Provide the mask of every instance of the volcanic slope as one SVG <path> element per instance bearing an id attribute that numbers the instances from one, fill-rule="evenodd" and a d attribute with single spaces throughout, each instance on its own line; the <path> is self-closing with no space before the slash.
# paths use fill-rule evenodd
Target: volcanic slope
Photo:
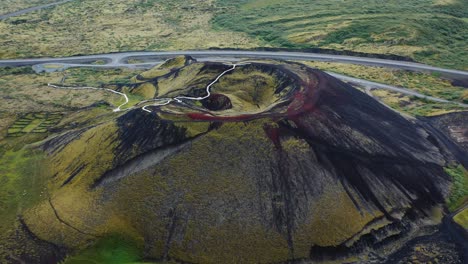
<path id="1" fill-rule="evenodd" d="M 449 138 L 425 128 L 419 120 L 404 117 L 356 89 L 322 72 L 300 64 L 270 61 L 249 61 L 226 74 L 212 86 L 211 96 L 201 101 L 184 100 L 163 106 L 149 106 L 151 114 L 138 108 L 121 113 L 111 113 L 104 118 L 75 124 L 73 129 L 63 123 L 57 127 L 57 135 L 35 146 L 45 152 L 49 178 L 47 199 L 24 212 L 21 217 L 22 227 L 48 245 L 54 245 L 56 256 L 65 252 L 72 254 L 107 236 L 116 234 L 134 240 L 140 251 L 139 259 L 172 260 L 193 263 L 277 263 L 292 260 L 365 260 L 377 255 L 383 258 L 414 237 L 433 232 L 441 220 L 431 214 L 443 207 L 451 186 L 451 179 L 443 167 L 458 162 L 458 153 L 445 145 Z M 187 57 L 173 59 L 135 78 L 131 92 L 145 98 L 146 104 L 152 105 L 152 99 L 180 96 L 203 97 L 206 93 L 206 85 L 232 66 L 219 63 L 201 63 Z M 44 261 L 39 244 L 20 255 L 29 261 Z M 454 256 L 454 264 L 459 260 L 456 247 L 448 247 L 448 253 Z"/>

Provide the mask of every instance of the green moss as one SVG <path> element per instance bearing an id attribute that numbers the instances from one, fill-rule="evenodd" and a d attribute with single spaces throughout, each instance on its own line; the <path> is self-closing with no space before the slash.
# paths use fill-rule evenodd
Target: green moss
<path id="1" fill-rule="evenodd" d="M 24 149 L 18 150 L 10 149 L 3 153 L 0 153 L 0 240 L 5 241 L 8 233 L 14 226 L 17 215 L 22 214 L 24 210 L 42 201 L 45 197 L 44 189 L 46 185 L 47 166 L 46 166 L 41 152 Z M 9 252 L 4 252 L 4 247 L 0 247 L 0 257 Z M 20 142 L 15 142 L 16 146 Z"/>
<path id="2" fill-rule="evenodd" d="M 132 90 L 132 94 L 138 95 L 142 97 L 142 98 L 149 99 L 154 98 L 154 96 L 156 92 L 156 88 L 153 84 L 149 83 L 143 83 L 136 88 Z"/>
<path id="3" fill-rule="evenodd" d="M 458 167 L 449 167 L 445 168 L 446 173 L 447 173 L 451 176 L 453 181 L 453 185 L 448 198 L 447 203 L 449 210 L 454 211 L 468 201 L 468 173 L 466 169 L 461 165 L 456 166 Z"/>
<path id="4" fill-rule="evenodd" d="M 24 126 L 23 132 L 24 132 L 28 133 L 32 131 L 38 126 L 42 123 L 43 120 L 41 119 L 36 119 L 34 120 L 25 127 Z"/>
<path id="5" fill-rule="evenodd" d="M 133 78 L 132 80 L 136 83 L 142 80 L 148 80 L 156 78 L 164 75 L 169 73 L 174 70 L 182 67 L 188 64 L 188 58 L 184 56 L 180 56 L 166 60 L 164 63 L 158 65 L 147 71 L 140 74 L 138 78 Z"/>
<path id="6" fill-rule="evenodd" d="M 108 264 L 131 263 L 140 260 L 141 256 L 141 247 L 134 241 L 122 236 L 114 234 L 101 239 L 92 246 L 73 256 L 68 257 L 62 264 L 78 264 L 91 263 Z"/>
<path id="7" fill-rule="evenodd" d="M 461 226 L 466 229 L 468 229 L 468 209 L 463 209 L 463 210 L 454 216 L 453 220 Z"/>
<path id="8" fill-rule="evenodd" d="M 47 133 L 49 128 L 57 124 L 61 120 L 62 115 L 57 113 L 28 113 L 16 121 L 9 127 L 8 132 L 8 136 L 15 136 L 21 133 L 22 135 L 28 133 Z"/>

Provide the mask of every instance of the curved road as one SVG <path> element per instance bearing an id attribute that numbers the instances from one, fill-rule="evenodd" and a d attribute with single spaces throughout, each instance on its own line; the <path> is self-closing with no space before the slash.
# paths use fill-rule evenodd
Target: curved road
<path id="1" fill-rule="evenodd" d="M 227 58 L 251 58 L 274 59 L 291 60 L 336 62 L 384 67 L 403 69 L 422 72 L 438 73 L 446 77 L 464 79 L 468 79 L 468 72 L 464 71 L 435 67 L 419 63 L 381 59 L 340 55 L 335 55 L 315 53 L 277 51 L 279 52 L 263 51 L 220 50 L 196 50 L 192 51 L 177 51 L 155 52 L 129 52 L 115 53 L 80 56 L 57 58 L 22 59 L 6 60 L 0 60 L 0 66 L 25 66 L 46 63 L 65 63 L 78 65 L 83 64 L 88 64 L 100 60 L 107 63 L 102 66 L 114 67 L 127 66 L 130 59 L 141 60 L 145 62 L 149 62 L 160 61 L 172 57 L 182 55 L 188 55 L 195 58 L 208 59 Z"/>
<path id="2" fill-rule="evenodd" d="M 11 13 L 0 15 L 0 20 L 3 20 L 12 17 L 18 16 L 35 11 L 47 8 L 61 4 L 73 1 L 75 0 L 62 0 L 64 1 L 60 1 L 43 5 L 34 7 L 28 8 Z"/>
<path id="3" fill-rule="evenodd" d="M 468 104 L 461 103 L 435 97 L 429 96 L 416 92 L 412 90 L 401 87 L 392 86 L 385 84 L 369 81 L 348 76 L 332 72 L 326 72 L 336 78 L 341 80 L 370 90 L 375 89 L 380 89 L 389 90 L 416 97 L 425 99 L 436 102 L 443 103 L 450 103 L 455 104 L 462 107 L 468 107 Z"/>

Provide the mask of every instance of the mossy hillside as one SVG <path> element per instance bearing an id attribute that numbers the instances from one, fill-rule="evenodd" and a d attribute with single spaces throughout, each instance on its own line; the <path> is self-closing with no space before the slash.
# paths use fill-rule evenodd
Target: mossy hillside
<path id="1" fill-rule="evenodd" d="M 295 246 L 295 255 L 299 258 L 307 258 L 310 253 L 310 248 L 312 245 L 325 247 L 330 246 L 338 246 L 355 235 L 359 238 L 359 234 L 368 223 L 377 218 L 381 217 L 382 213 L 376 210 L 371 212 L 365 210 L 361 212 L 357 209 L 344 189 L 340 184 L 336 184 L 323 193 L 317 200 L 312 203 L 310 210 L 312 214 L 309 221 L 298 227 L 299 232 L 295 233 L 294 242 Z M 378 226 L 373 228 L 378 229 Z"/>
<path id="2" fill-rule="evenodd" d="M 56 175 L 53 179 L 57 187 L 67 183 L 73 184 L 76 181 L 84 181 L 83 184 L 88 184 L 111 168 L 113 163 L 114 155 L 113 151 L 119 142 L 117 133 L 118 129 L 115 123 L 109 122 L 90 129 L 82 134 L 78 140 L 72 141 L 68 144 L 59 152 L 52 155 L 50 159 L 54 166 L 54 173 L 51 175 Z M 74 182 L 69 176 L 74 175 Z"/>
<path id="3" fill-rule="evenodd" d="M 23 210 L 37 203 L 45 198 L 45 192 L 44 194 L 46 179 L 49 171 L 43 154 L 39 151 L 35 151 L 23 148 L 19 150 L 9 150 L 1 154 L 0 165 L 1 192 L 0 209 L 2 213 L 2 219 L 0 227 L 2 233 L 6 231 L 14 218 L 17 214 L 21 214 Z"/>
<path id="4" fill-rule="evenodd" d="M 14 124 L 11 125 L 8 129 L 8 136 L 18 137 L 28 133 L 47 133 L 49 128 L 54 127 L 60 120 L 63 114 L 57 113 L 29 113 L 22 116 L 16 120 Z"/>
<path id="5" fill-rule="evenodd" d="M 76 111 L 66 114 L 59 123 L 54 127 L 59 131 L 69 131 L 75 129 L 88 127 L 93 126 L 104 123 L 114 120 L 118 113 L 113 113 L 110 105 L 104 102 L 100 102 L 97 106 Z"/>
<path id="6" fill-rule="evenodd" d="M 468 202 L 468 173 L 466 169 L 461 165 L 454 167 L 446 167 L 445 170 L 453 179 L 453 184 L 447 202 L 448 208 L 453 211 L 460 207 L 464 205 Z"/>
<path id="7" fill-rule="evenodd" d="M 43 239 L 75 249 L 82 249 L 97 238 L 109 233 L 118 232 L 127 236 L 136 237 L 137 241 L 141 239 L 133 230 L 125 214 L 117 215 L 112 211 L 104 213 L 105 209 L 100 204 L 100 192 L 89 189 L 99 177 L 119 164 L 141 154 L 148 146 L 136 143 L 128 149 L 121 150 L 124 141 L 132 140 L 123 135 L 121 125 L 126 126 L 125 131 L 134 129 L 143 130 L 148 128 L 144 127 L 144 123 L 150 122 L 149 126 L 156 125 L 152 120 L 158 117 L 146 115 L 146 122 L 138 122 L 138 116 L 145 115 L 141 110 L 134 110 L 136 115 L 127 118 L 125 114 L 117 119 L 92 126 L 77 135 L 71 130 L 70 135 L 65 134 L 58 136 L 64 139 L 54 138 L 52 143 L 47 143 L 45 148 L 51 153 L 49 159 L 55 164 L 48 190 L 50 196 L 49 200 L 29 210 L 25 220 L 31 230 Z M 50 151 L 48 145 L 61 144 L 62 140 L 68 142 L 63 146 L 54 146 Z M 50 223 L 47 227 L 37 219 L 41 219 Z M 69 237 L 61 235 L 70 232 Z M 157 141 L 159 135 L 153 135 Z M 65 139 L 71 135 L 71 140 Z M 96 215 L 92 212 L 102 212 Z M 149 144 L 146 140 L 141 141 Z"/>
<path id="8" fill-rule="evenodd" d="M 224 76 L 213 87 L 212 92 L 224 94 L 228 96 L 232 103 L 233 108 L 222 112 L 224 113 L 256 113 L 264 112 L 277 103 L 282 101 L 285 94 L 292 89 L 293 84 L 288 85 L 289 80 L 285 80 L 284 76 L 281 76 L 280 70 L 260 65 L 252 65 L 240 66 L 234 70 L 231 74 Z"/>
<path id="9" fill-rule="evenodd" d="M 178 127 L 185 129 L 187 137 L 192 138 L 205 133 L 210 130 L 212 123 L 206 122 L 194 122 L 190 119 L 185 116 L 182 116 L 177 114 L 173 114 L 161 113 L 163 112 L 159 113 L 158 114 L 159 117 L 166 120 L 170 120 L 175 123 Z"/>
<path id="10" fill-rule="evenodd" d="M 55 165 L 50 173 L 51 177 L 48 189 L 48 200 L 28 210 L 25 214 L 25 221 L 32 232 L 41 238 L 75 250 L 85 248 L 101 236 L 117 231 L 128 236 L 133 237 L 132 229 L 128 225 L 124 217 L 118 217 L 112 212 L 106 212 L 100 204 L 100 192 L 89 191 L 89 186 L 106 171 L 112 168 L 115 152 L 115 148 L 119 142 L 119 134 L 115 122 L 108 122 L 91 128 L 83 133 L 77 138 L 50 155 L 50 160 Z M 93 214 L 99 210 L 100 214 Z"/>
<path id="11" fill-rule="evenodd" d="M 147 71 L 143 72 L 140 74 L 132 78 L 132 83 L 138 83 L 146 81 L 160 77 L 190 64 L 195 60 L 188 56 L 176 56 L 178 57 L 171 58 Z"/>
<path id="12" fill-rule="evenodd" d="M 136 263 L 141 258 L 140 254 L 141 250 L 136 246 L 136 242 L 119 235 L 110 235 L 98 240 L 95 244 L 76 255 L 67 257 L 61 264 L 76 264 L 89 263 L 112 264 Z"/>
<path id="13" fill-rule="evenodd" d="M 0 179 L 1 183 L 0 188 L 0 213 L 2 216 L 0 220 L 0 238 L 2 245 L 0 248 L 0 261 L 2 261 L 13 252 L 8 248 L 14 244 L 20 244 L 23 242 L 12 242 L 11 240 L 14 235 L 15 228 L 17 227 L 17 217 L 22 215 L 27 209 L 38 204 L 45 199 L 46 187 L 49 168 L 42 152 L 24 148 L 18 150 L 9 149 L 4 152 L 0 153 Z M 15 137 L 16 144 L 21 146 L 21 143 Z"/>
<path id="14" fill-rule="evenodd" d="M 208 72 L 201 73 L 204 64 L 202 63 L 187 64 L 187 66 L 171 71 L 167 69 L 161 69 L 164 71 L 168 71 L 163 74 L 155 73 L 160 71 L 159 65 L 152 69 L 137 76 L 132 79 L 135 84 L 131 91 L 132 94 L 136 94 L 144 96 L 145 99 L 150 99 L 158 97 L 164 98 L 165 97 L 175 97 L 182 94 L 188 93 L 191 87 L 197 85 L 202 89 L 202 82 L 206 83 L 211 79 L 216 77 L 216 72 L 206 73 Z M 149 75 L 148 79 L 146 79 L 141 75 Z M 153 97 L 149 97 L 152 93 Z M 207 77 L 206 74 L 210 74 Z"/>
<path id="15" fill-rule="evenodd" d="M 167 60 L 162 64 L 161 64 L 160 68 L 165 69 L 175 69 L 180 68 L 184 66 L 186 66 L 194 61 L 194 60 L 192 57 L 188 56 L 178 56 Z"/>
<path id="16" fill-rule="evenodd" d="M 267 119 L 263 119 L 246 123 L 227 123 L 192 143 L 191 147 L 144 173 L 123 179 L 113 202 L 116 211 L 125 212 L 137 220 L 133 223 L 140 233 L 153 237 L 151 256 L 160 257 L 165 251 L 165 239 L 169 234 L 168 226 L 173 222 L 176 226 L 168 255 L 184 261 L 205 263 L 268 262 L 281 261 L 290 257 L 290 252 L 285 234 L 272 227 L 266 227 L 262 213 L 253 213 L 250 208 L 256 208 L 260 205 L 251 202 L 269 198 L 272 194 L 265 190 L 257 189 L 255 182 L 260 180 L 251 176 L 251 166 L 263 167 L 272 162 L 276 162 L 274 144 L 264 135 L 263 128 Z M 320 197 L 311 202 L 306 220 L 301 219 L 294 237 L 294 258 L 307 258 L 311 245 L 335 246 L 359 232 L 370 221 L 381 216 L 381 212 L 375 211 L 362 213 L 358 211 L 340 184 L 336 182 L 321 192 Z M 287 148 L 287 154 L 292 161 L 296 157 L 312 155 L 309 147 L 299 143 L 290 143 L 295 139 L 285 139 L 284 144 Z M 224 212 L 223 204 L 233 204 L 233 213 Z M 123 198 L 130 195 L 134 198 L 130 201 Z M 243 155 L 238 155 L 239 150 Z"/>
<path id="17" fill-rule="evenodd" d="M 468 209 L 463 209 L 463 210 L 454 216 L 453 219 L 455 222 L 461 226 L 466 230 L 468 230 Z"/>
<path id="18" fill-rule="evenodd" d="M 252 205 L 249 199 L 256 196 L 252 180 L 244 176 L 241 169 L 246 159 L 268 155 L 272 150 L 269 142 L 263 135 L 263 127 L 258 124 L 226 123 L 220 128 L 194 141 L 189 149 L 163 162 L 153 169 L 138 176 L 124 178 L 118 188 L 119 192 L 115 194 L 114 206 L 119 210 L 133 216 L 140 231 L 155 240 L 151 254 L 156 257 L 161 256 L 164 251 L 164 238 L 168 235 L 167 224 L 173 220 L 167 212 L 178 215 L 177 224 L 185 227 L 177 226 L 169 256 L 186 261 L 209 263 L 249 261 L 266 262 L 287 257 L 288 252 L 286 244 L 281 235 L 272 233 L 256 221 L 259 216 L 251 215 L 247 208 Z M 217 208 L 225 203 L 234 203 L 246 208 L 225 220 L 218 219 Z M 237 154 L 240 149 L 247 152 L 246 157 Z M 131 201 L 122 198 L 130 194 L 134 195 Z M 182 235 L 180 228 L 186 229 Z"/>
<path id="19" fill-rule="evenodd" d="M 91 128 L 84 132 L 77 138 L 68 143 L 49 155 L 49 161 L 55 165 L 51 168 L 47 195 L 48 199 L 26 212 L 24 218 L 29 229 L 39 237 L 45 240 L 74 249 L 81 249 L 101 235 L 99 227 L 103 222 L 111 217 L 111 213 L 107 214 L 95 215 L 93 211 L 99 210 L 99 194 L 95 192 L 88 192 L 88 186 L 98 177 L 112 166 L 114 157 L 113 150 L 118 141 L 117 127 L 114 122 L 108 122 Z"/>
<path id="20" fill-rule="evenodd" d="M 201 63 L 196 63 L 182 68 L 172 74 L 163 77 L 158 79 L 158 86 L 157 97 L 171 97 L 186 93 L 194 86 L 198 88 L 203 89 L 203 84 L 205 86 L 219 74 L 223 71 L 221 70 L 211 69 L 203 69 L 205 64 Z"/>
<path id="21" fill-rule="evenodd" d="M 154 98 L 157 89 L 154 84 L 150 83 L 143 83 L 136 88 L 132 89 L 132 94 L 135 94 L 140 96 L 146 99 L 150 99 Z"/>

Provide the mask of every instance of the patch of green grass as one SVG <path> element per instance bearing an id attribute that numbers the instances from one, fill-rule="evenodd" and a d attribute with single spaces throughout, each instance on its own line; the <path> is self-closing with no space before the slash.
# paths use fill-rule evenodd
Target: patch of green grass
<path id="1" fill-rule="evenodd" d="M 468 201 L 468 173 L 466 169 L 461 165 L 456 166 L 458 167 L 449 167 L 445 168 L 446 173 L 447 173 L 452 177 L 453 181 L 453 185 L 451 190 L 450 195 L 447 200 L 447 203 L 449 210 L 454 211 Z"/>
<path id="2" fill-rule="evenodd" d="M 58 113 L 28 113 L 20 118 L 11 125 L 8 129 L 8 136 L 21 136 L 28 133 L 47 133 L 49 128 L 57 124 L 61 119 L 62 115 Z"/>
<path id="3" fill-rule="evenodd" d="M 101 239 L 92 246 L 73 256 L 68 257 L 62 264 L 76 264 L 91 263 L 108 264 L 131 263 L 136 263 L 141 257 L 141 250 L 134 241 L 119 235 L 111 235 Z"/>
<path id="4" fill-rule="evenodd" d="M 46 174 L 47 168 L 43 165 L 44 159 L 41 153 L 24 149 L 18 150 L 11 149 L 0 154 L 0 216 L 0 234 L 4 234 L 12 225 L 17 214 L 21 214 L 21 210 L 31 206 L 45 198 L 44 190 L 46 182 Z"/>

